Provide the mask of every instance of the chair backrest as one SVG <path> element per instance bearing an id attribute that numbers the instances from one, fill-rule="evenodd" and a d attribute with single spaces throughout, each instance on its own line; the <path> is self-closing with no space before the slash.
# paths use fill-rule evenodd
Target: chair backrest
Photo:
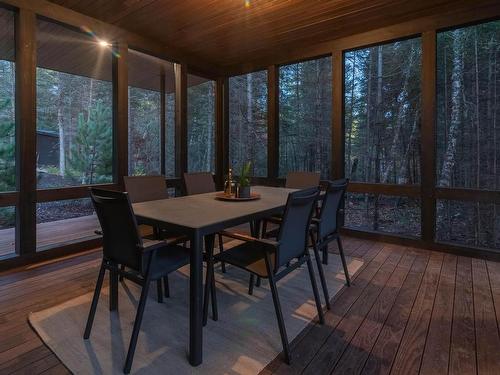
<path id="1" fill-rule="evenodd" d="M 304 189 L 318 186 L 320 182 L 320 174 L 321 173 L 317 172 L 297 171 L 295 172 L 290 172 L 287 174 L 285 186 L 286 188 L 297 189 Z"/>
<path id="2" fill-rule="evenodd" d="M 125 176 L 123 177 L 125 189 L 128 192 L 130 200 L 133 203 L 149 201 L 169 198 L 166 186 L 166 181 L 164 176 L 158 175 L 160 176 Z"/>
<path id="3" fill-rule="evenodd" d="M 142 263 L 140 250 L 136 247 L 142 246 L 142 240 L 138 233 L 136 219 L 131 206 L 130 200 L 127 193 L 122 192 L 91 188 L 90 191 L 90 196 L 100 223 L 103 235 L 103 252 L 105 258 L 126 266 L 140 272 Z"/>
<path id="4" fill-rule="evenodd" d="M 319 187 L 314 187 L 294 192 L 289 194 L 277 240 L 280 244 L 275 267 L 277 268 L 285 264 L 291 260 L 304 254 L 307 248 L 309 229 L 314 209 L 319 193 Z"/>
<path id="5" fill-rule="evenodd" d="M 208 172 L 198 172 L 194 173 L 184 173 L 183 177 L 184 179 L 184 184 L 186 195 L 202 194 L 204 193 L 215 192 L 216 190 L 214 179 L 212 173 Z"/>
<path id="6" fill-rule="evenodd" d="M 329 181 L 325 183 L 326 188 L 321 207 L 319 217 L 320 221 L 318 231 L 319 238 L 322 239 L 338 231 L 338 216 L 348 183 L 348 179 L 340 179 L 333 181 Z"/>

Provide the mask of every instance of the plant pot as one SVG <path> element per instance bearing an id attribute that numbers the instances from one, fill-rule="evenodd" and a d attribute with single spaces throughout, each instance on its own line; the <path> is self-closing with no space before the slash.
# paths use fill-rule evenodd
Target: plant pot
<path id="1" fill-rule="evenodd" d="M 245 186 L 243 187 L 239 186 L 237 192 L 237 197 L 240 198 L 250 198 L 250 186 Z"/>

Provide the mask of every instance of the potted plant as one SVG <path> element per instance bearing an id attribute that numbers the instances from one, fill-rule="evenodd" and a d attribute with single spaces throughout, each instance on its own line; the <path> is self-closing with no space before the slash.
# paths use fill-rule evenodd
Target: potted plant
<path id="1" fill-rule="evenodd" d="M 239 178 L 238 193 L 238 198 L 250 198 L 250 178 L 251 162 L 247 162 L 247 163 L 243 165 Z"/>

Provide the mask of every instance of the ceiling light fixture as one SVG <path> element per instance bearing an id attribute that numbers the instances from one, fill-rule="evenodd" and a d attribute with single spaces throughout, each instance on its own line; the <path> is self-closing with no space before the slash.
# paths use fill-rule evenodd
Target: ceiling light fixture
<path id="1" fill-rule="evenodd" d="M 101 47 L 110 47 L 111 45 L 110 43 L 104 40 L 99 40 L 98 42 Z"/>

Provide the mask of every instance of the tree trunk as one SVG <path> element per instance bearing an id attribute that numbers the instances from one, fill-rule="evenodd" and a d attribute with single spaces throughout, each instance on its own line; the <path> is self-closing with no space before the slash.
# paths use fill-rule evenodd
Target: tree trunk
<path id="1" fill-rule="evenodd" d="M 247 151 L 240 160 L 242 162 L 241 169 L 248 161 L 252 161 L 252 170 L 254 167 L 256 140 L 254 134 L 252 105 L 253 101 L 253 78 L 252 74 L 246 74 L 246 82 L 247 86 L 246 89 L 247 97 L 246 110 L 245 133 L 247 138 L 242 145 L 241 143 L 239 148 L 247 150 Z"/>
<path id="2" fill-rule="evenodd" d="M 461 125 L 462 103 L 461 95 L 462 95 L 463 84 L 462 84 L 464 64 L 462 56 L 462 31 L 459 29 L 453 31 L 453 57 L 452 61 L 451 92 L 451 115 L 450 128 L 448 134 L 447 144 L 440 175 L 438 182 L 438 186 L 449 187 L 451 183 L 451 176 L 455 162 L 455 158 L 458 134 Z"/>
<path id="3" fill-rule="evenodd" d="M 64 116 L 62 112 L 63 108 L 63 103 L 66 93 L 64 81 L 61 77 L 61 75 L 58 75 L 58 95 L 57 116 L 57 120 L 59 139 L 59 174 L 64 177 L 65 176 L 66 166 L 65 138 L 64 120 Z"/>
<path id="4" fill-rule="evenodd" d="M 399 144 L 401 132 L 406 119 L 406 107 L 408 94 L 408 85 L 414 61 L 414 50 L 412 47 L 408 60 L 404 74 L 403 84 L 397 99 L 398 101 L 398 113 L 396 121 L 396 126 L 394 132 L 393 137 L 387 158 L 385 161 L 385 165 L 382 172 L 382 183 L 388 183 L 390 174 L 395 167 L 397 156 L 397 148 Z M 400 161 L 405 164 L 406 159 Z M 395 181 L 395 183 L 399 183 L 399 181 Z"/>
<path id="5" fill-rule="evenodd" d="M 356 52 L 353 53 L 352 71 L 352 75 L 351 79 L 352 79 L 350 96 L 351 100 L 350 105 L 350 123 L 348 127 L 348 131 L 346 135 L 347 141 L 347 155 L 346 159 L 348 164 L 347 167 L 347 172 L 351 178 L 353 178 L 352 173 L 351 157 L 352 151 L 352 133 L 354 110 L 355 96 L 354 98 L 355 92 L 355 88 L 356 56 Z"/>

